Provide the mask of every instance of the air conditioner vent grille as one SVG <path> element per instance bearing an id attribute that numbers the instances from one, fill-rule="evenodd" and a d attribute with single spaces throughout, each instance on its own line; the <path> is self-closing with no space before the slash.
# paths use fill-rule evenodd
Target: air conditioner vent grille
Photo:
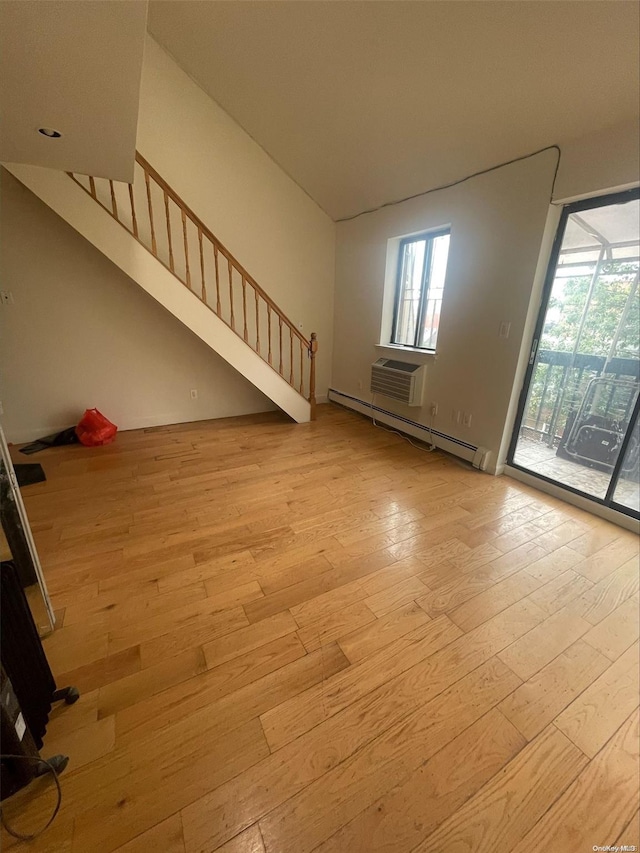
<path id="1" fill-rule="evenodd" d="M 405 403 L 411 406 L 422 406 L 422 393 L 423 387 L 424 365 L 417 365 L 381 358 L 372 365 L 370 389 L 372 393 L 378 393 Z"/>
<path id="2" fill-rule="evenodd" d="M 419 371 L 421 367 L 420 365 L 411 364 L 399 361 L 388 359 L 385 360 L 386 363 L 385 366 L 390 369 L 397 370 L 410 374 Z"/>

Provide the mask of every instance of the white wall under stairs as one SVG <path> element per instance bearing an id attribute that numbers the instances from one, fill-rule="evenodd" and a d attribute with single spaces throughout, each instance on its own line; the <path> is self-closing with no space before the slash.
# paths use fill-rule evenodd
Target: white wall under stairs
<path id="1" fill-rule="evenodd" d="M 279 407 L 299 423 L 310 420 L 310 404 L 282 377 L 151 254 L 65 173 L 23 164 L 4 164 L 5 168 L 100 251 L 158 302 Z"/>

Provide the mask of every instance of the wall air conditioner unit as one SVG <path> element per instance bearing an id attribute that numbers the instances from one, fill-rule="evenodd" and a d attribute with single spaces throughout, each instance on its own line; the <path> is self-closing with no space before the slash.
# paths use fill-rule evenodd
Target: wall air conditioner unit
<path id="1" fill-rule="evenodd" d="M 372 364 L 370 389 L 372 393 L 378 393 L 409 405 L 418 407 L 422 405 L 425 366 L 412 364 L 386 358 L 381 358 Z"/>

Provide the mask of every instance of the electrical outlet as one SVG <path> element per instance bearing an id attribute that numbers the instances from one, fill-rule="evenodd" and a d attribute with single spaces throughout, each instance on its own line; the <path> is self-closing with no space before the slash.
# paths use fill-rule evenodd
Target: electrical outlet
<path id="1" fill-rule="evenodd" d="M 198 398 L 198 392 L 196 389 L 192 389 L 190 392 L 191 399 L 195 399 L 194 400 Z"/>
<path id="2" fill-rule="evenodd" d="M 506 321 L 501 321 L 499 328 L 499 337 L 506 339 L 509 337 L 510 331 L 510 322 Z"/>
<path id="3" fill-rule="evenodd" d="M 472 414 L 468 413 L 463 413 L 463 424 L 466 428 L 471 426 L 472 418 Z"/>
<path id="4" fill-rule="evenodd" d="M 430 406 L 430 413 L 433 417 L 437 416 L 438 412 L 438 406 L 437 402 L 432 402 Z"/>
<path id="5" fill-rule="evenodd" d="M 363 384 L 362 380 L 358 380 L 357 384 L 358 390 L 362 390 L 363 388 Z"/>
<path id="6" fill-rule="evenodd" d="M 8 291 L 0 291 L 0 304 L 9 305 L 14 304 L 14 300 L 12 292 Z"/>

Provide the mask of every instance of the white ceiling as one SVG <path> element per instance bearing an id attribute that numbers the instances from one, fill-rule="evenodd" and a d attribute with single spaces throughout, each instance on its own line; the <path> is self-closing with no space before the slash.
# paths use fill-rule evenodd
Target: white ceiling
<path id="1" fill-rule="evenodd" d="M 596 130 L 638 115 L 638 3 L 507 0 L 503 2 L 405 2 L 401 0 L 220 2 L 183 0 L 150 0 L 148 29 L 182 66 L 334 219 L 406 196 L 544 146 Z"/>
<path id="2" fill-rule="evenodd" d="M 133 2 L 70 0 L 3 0 L 0 4 L 0 76 L 3 80 L 0 95 L 0 161 L 29 163 L 59 169 L 129 181 L 133 175 L 140 81 L 146 30 L 147 0 Z M 64 134 L 60 139 L 49 139 L 37 133 L 39 127 L 50 127 Z"/>

